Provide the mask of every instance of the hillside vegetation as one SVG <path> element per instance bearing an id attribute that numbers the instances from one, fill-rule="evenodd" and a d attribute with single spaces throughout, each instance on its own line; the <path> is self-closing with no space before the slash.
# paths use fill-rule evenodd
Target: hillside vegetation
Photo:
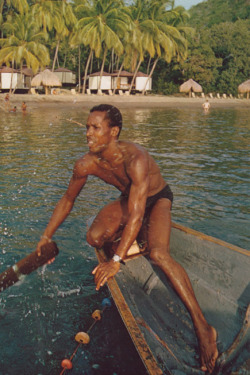
<path id="1" fill-rule="evenodd" d="M 237 95 L 237 89 L 239 84 L 250 78 L 250 22 L 249 18 L 250 8 L 250 4 L 249 0 L 208 0 L 191 8 L 189 12 L 190 18 L 187 24 L 195 29 L 195 33 L 193 37 L 189 38 L 188 58 L 183 62 L 177 63 L 173 62 L 165 69 L 163 65 L 159 71 L 158 80 L 158 90 L 164 93 L 178 92 L 179 84 L 188 79 L 192 78 L 202 85 L 204 92 L 224 93 Z"/>

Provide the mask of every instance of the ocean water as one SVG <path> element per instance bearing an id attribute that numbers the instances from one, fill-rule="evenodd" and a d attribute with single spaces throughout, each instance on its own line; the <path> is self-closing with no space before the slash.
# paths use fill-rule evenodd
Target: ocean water
<path id="1" fill-rule="evenodd" d="M 249 250 L 249 172 L 248 168 L 249 126 L 249 108 L 211 109 L 207 115 L 199 108 L 189 108 L 183 109 L 169 108 L 165 109 L 122 110 L 124 122 L 121 138 L 136 142 L 146 147 L 157 161 L 165 178 L 171 187 L 175 195 L 172 216 L 174 221 Z M 101 309 L 102 298 L 110 296 L 107 287 L 97 293 L 91 273 L 97 262 L 93 249 L 87 244 L 85 238 L 88 223 L 104 204 L 119 195 L 118 191 L 94 178 L 90 177 L 67 220 L 58 230 L 54 237 L 60 252 L 53 265 L 43 267 L 0 294 L 0 375 L 37 375 L 60 374 L 62 359 L 70 357 L 77 345 L 73 338 L 77 332 L 88 330 L 92 321 L 91 314 L 96 309 Z M 85 128 L 73 123 L 69 119 L 85 124 L 88 114 L 86 110 L 76 109 L 65 109 L 61 108 L 43 110 L 36 108 L 24 115 L 20 113 L 1 113 L 0 133 L 1 175 L 0 202 L 0 273 L 34 250 L 55 206 L 67 187 L 75 161 L 87 151 L 85 139 Z M 97 323 L 92 330 L 90 344 L 79 349 L 73 361 L 74 369 L 68 374 L 139 375 L 145 373 L 126 331 L 114 306 L 104 312 L 102 321 Z"/>

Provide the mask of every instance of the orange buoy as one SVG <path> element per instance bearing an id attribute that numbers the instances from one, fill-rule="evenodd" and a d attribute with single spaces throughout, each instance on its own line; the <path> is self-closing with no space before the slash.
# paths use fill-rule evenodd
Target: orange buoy
<path id="1" fill-rule="evenodd" d="M 73 366 L 71 360 L 67 359 L 63 359 L 65 360 L 62 360 L 61 365 L 64 369 L 72 369 Z"/>
<path id="2" fill-rule="evenodd" d="M 99 310 L 95 310 L 92 314 L 92 318 L 97 321 L 101 320 L 101 311 Z"/>
<path id="3" fill-rule="evenodd" d="M 90 342 L 90 338 L 88 334 L 84 332 L 78 332 L 75 337 L 75 339 L 78 343 L 87 344 Z"/>

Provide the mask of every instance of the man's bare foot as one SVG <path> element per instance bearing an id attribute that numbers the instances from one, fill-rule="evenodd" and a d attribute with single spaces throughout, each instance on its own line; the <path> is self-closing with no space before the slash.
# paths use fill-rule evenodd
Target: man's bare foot
<path id="1" fill-rule="evenodd" d="M 208 327 L 202 336 L 199 337 L 200 354 L 201 362 L 201 370 L 205 372 L 212 373 L 213 369 L 214 369 L 218 356 L 217 343 L 216 345 L 217 334 L 216 330 L 211 326 L 208 326 Z"/>

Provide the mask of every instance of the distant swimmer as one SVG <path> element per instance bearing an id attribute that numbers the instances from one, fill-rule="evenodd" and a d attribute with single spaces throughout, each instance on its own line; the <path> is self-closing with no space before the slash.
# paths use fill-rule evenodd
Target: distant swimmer
<path id="1" fill-rule="evenodd" d="M 10 102 L 10 98 L 8 93 L 7 93 L 4 100 L 5 102 L 5 109 L 9 109 Z"/>
<path id="2" fill-rule="evenodd" d="M 209 112 L 208 111 L 210 108 L 210 104 L 208 100 L 208 99 L 202 104 L 204 105 L 202 105 L 205 112 Z"/>
<path id="3" fill-rule="evenodd" d="M 21 108 L 23 113 L 26 113 L 27 107 L 26 103 L 24 102 L 23 101 Z"/>
<path id="4" fill-rule="evenodd" d="M 15 105 L 14 108 L 10 109 L 9 108 L 9 112 L 16 112 L 16 108 L 17 109 Z"/>

